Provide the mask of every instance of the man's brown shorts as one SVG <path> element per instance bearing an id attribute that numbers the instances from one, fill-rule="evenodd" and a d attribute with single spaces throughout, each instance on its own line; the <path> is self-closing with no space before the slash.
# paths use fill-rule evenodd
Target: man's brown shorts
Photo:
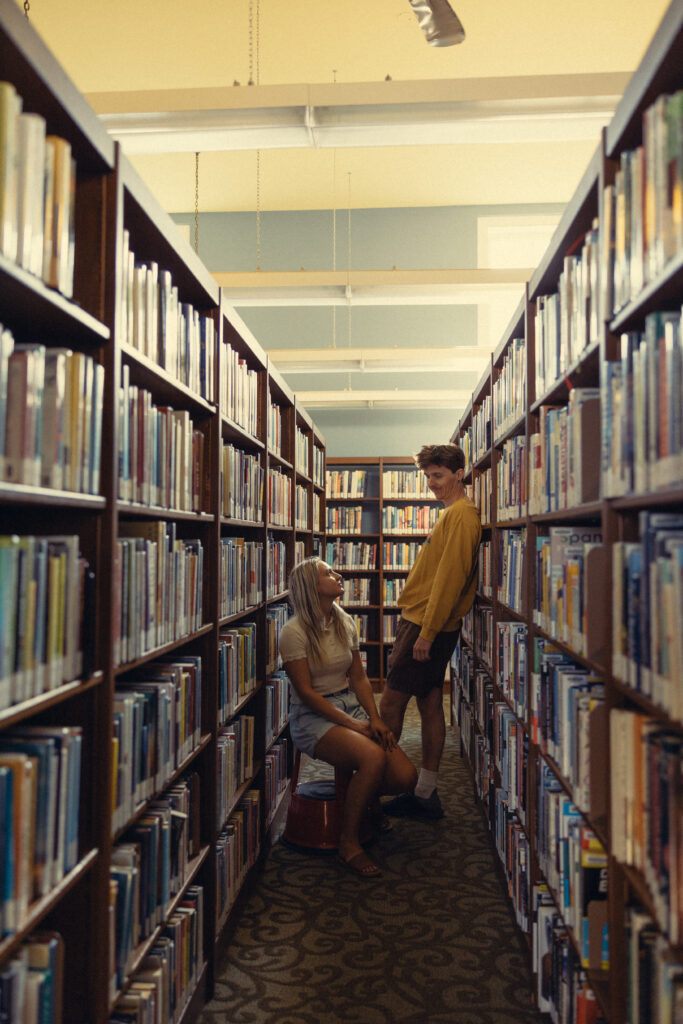
<path id="1" fill-rule="evenodd" d="M 413 657 L 413 647 L 420 633 L 421 627 L 401 617 L 398 622 L 395 640 L 388 660 L 387 687 L 417 697 L 426 697 L 434 687 L 443 687 L 446 670 L 460 634 L 460 628 L 452 631 L 438 633 L 432 644 L 429 660 L 417 662 Z"/>

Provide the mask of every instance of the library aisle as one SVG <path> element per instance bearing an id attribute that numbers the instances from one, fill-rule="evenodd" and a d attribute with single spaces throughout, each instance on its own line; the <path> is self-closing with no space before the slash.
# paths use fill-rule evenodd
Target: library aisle
<path id="1" fill-rule="evenodd" d="M 394 819 L 394 830 L 371 842 L 372 857 L 383 867 L 383 878 L 372 881 L 356 879 L 329 854 L 306 854 L 277 843 L 271 850 L 239 919 L 225 958 L 217 963 L 214 999 L 205 1006 L 199 1024 L 333 1024 L 352 1021 L 369 1024 L 534 1024 L 545 1019 L 533 1011 L 528 958 L 513 917 L 484 820 L 473 798 L 471 776 L 461 756 L 457 730 L 448 729 L 439 789 L 447 816 L 437 823 Z M 415 762 L 419 761 L 419 718 L 411 701 L 401 744 Z"/>

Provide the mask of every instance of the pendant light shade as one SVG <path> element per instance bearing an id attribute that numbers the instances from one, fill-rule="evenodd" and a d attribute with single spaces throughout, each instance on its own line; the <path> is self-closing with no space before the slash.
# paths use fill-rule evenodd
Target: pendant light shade
<path id="1" fill-rule="evenodd" d="M 408 0 L 415 14 L 429 44 L 433 46 L 451 46 L 462 42 L 465 37 L 465 31 L 459 19 L 446 0 Z"/>

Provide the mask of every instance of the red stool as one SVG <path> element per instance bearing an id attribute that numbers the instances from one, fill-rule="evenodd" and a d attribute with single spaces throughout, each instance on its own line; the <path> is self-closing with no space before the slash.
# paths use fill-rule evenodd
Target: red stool
<path id="1" fill-rule="evenodd" d="M 334 850 L 338 848 L 343 819 L 345 795 L 353 773 L 334 768 L 334 778 L 313 779 L 299 784 L 301 752 L 296 748 L 294 758 L 291 785 L 291 797 L 282 839 L 286 843 L 314 850 Z M 371 838 L 372 828 L 366 814 L 361 824 L 360 842 L 364 843 Z"/>

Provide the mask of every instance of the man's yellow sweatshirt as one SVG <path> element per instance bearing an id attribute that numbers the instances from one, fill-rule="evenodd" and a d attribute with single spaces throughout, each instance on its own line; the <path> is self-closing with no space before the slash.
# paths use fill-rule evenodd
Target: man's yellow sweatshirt
<path id="1" fill-rule="evenodd" d="M 478 549 L 481 537 L 481 524 L 479 510 L 467 497 L 462 497 L 442 512 L 430 535 L 425 541 L 409 574 L 398 603 L 404 618 L 421 626 L 420 636 L 431 643 L 440 631 L 454 631 L 473 604 L 476 587 Z"/>

